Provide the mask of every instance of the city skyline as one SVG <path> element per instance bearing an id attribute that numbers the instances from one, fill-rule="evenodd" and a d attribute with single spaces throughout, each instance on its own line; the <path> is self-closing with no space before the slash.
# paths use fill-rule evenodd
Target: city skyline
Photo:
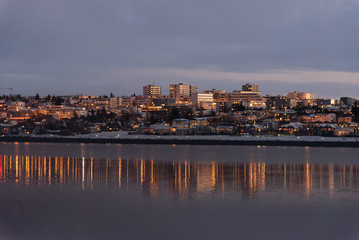
<path id="1" fill-rule="evenodd" d="M 100 94 L 113 92 L 117 95 L 138 91 L 137 86 L 152 83 L 163 86 L 178 82 L 187 82 L 205 89 L 213 88 L 227 90 L 234 89 L 246 82 L 252 82 L 260 85 L 264 94 L 282 94 L 294 90 L 315 92 L 319 97 L 331 97 L 350 96 L 358 99 L 359 82 L 357 44 L 359 37 L 359 3 L 353 0 L 339 1 L 282 1 L 270 2 L 261 0 L 255 1 L 238 1 L 227 0 L 221 3 L 214 1 L 183 1 L 179 2 L 143 1 L 100 2 L 94 1 L 45 1 L 37 0 L 29 2 L 2 0 L 0 4 L 0 29 L 2 36 L 0 43 L 0 71 L 1 87 L 13 87 L 16 93 L 27 95 L 36 94 Z"/>
<path id="2" fill-rule="evenodd" d="M 244 82 L 240 85 L 236 86 L 236 88 L 228 89 L 220 89 L 214 88 L 210 86 L 206 89 L 197 87 L 190 83 L 185 83 L 179 82 L 177 83 L 172 83 L 165 87 L 152 83 L 142 86 L 142 88 L 137 86 L 137 90 L 130 92 L 124 92 L 124 94 L 116 94 L 116 91 L 104 92 L 99 92 L 98 94 L 86 93 L 85 94 L 81 93 L 71 94 L 69 93 L 59 94 L 47 92 L 42 93 L 39 91 L 27 95 L 17 92 L 16 89 L 9 87 L 4 87 L 0 86 L 0 95 L 5 96 L 12 96 L 35 97 L 37 94 L 39 97 L 56 96 L 77 96 L 102 97 L 100 96 L 109 97 L 119 97 L 140 96 L 157 97 L 166 96 L 171 97 L 171 89 L 173 85 L 184 85 L 193 86 L 196 88 L 196 92 L 205 94 L 212 91 L 219 91 L 228 93 L 235 92 L 240 90 L 247 91 L 242 88 L 247 85 L 251 86 L 255 86 L 259 89 L 255 90 L 259 92 L 264 96 L 286 96 L 293 92 L 310 92 L 308 91 L 302 91 L 298 89 L 291 89 L 286 92 L 279 92 L 271 94 L 266 93 L 262 91 L 262 85 L 255 84 L 248 82 Z M 357 98 L 352 96 L 346 95 L 335 96 L 326 95 L 324 96 L 313 91 L 310 93 L 316 96 L 312 98 L 321 99 L 334 99 L 338 100 L 345 97 L 356 99 Z M 145 94 L 145 91 L 156 91 L 155 96 L 153 93 Z M 150 88 L 155 86 L 156 90 L 147 90 L 147 88 Z"/>

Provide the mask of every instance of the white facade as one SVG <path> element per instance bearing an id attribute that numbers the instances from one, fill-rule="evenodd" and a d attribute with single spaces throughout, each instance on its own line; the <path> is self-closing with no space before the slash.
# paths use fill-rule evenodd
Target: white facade
<path id="1" fill-rule="evenodd" d="M 303 99 L 310 100 L 315 98 L 315 97 L 314 93 L 303 92 L 296 91 L 288 93 L 288 98 L 293 99 Z"/>
<path id="2" fill-rule="evenodd" d="M 195 104 L 197 108 L 205 110 L 213 109 L 215 108 L 213 96 L 213 93 L 194 93 L 192 96 L 192 100 L 190 101 Z"/>
<path id="3" fill-rule="evenodd" d="M 175 99 L 176 103 L 190 103 L 192 99 L 191 99 L 193 94 L 198 92 L 198 88 L 189 84 L 186 84 L 181 83 L 177 84 L 171 84 L 170 87 L 170 97 Z"/>
<path id="4" fill-rule="evenodd" d="M 161 87 L 159 86 L 152 85 L 148 85 L 143 87 L 143 95 L 146 96 L 152 97 L 156 97 L 160 95 L 161 95 Z"/>

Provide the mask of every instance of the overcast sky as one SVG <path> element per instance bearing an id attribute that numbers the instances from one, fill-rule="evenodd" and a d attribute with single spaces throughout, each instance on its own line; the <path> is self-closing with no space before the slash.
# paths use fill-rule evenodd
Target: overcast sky
<path id="1" fill-rule="evenodd" d="M 118 95 L 142 92 L 142 86 L 152 83 L 162 86 L 164 93 L 168 93 L 169 84 L 181 82 L 197 85 L 200 90 L 214 88 L 226 90 L 240 89 L 242 84 L 249 82 L 259 84 L 263 94 L 285 94 L 292 90 L 310 91 L 321 97 L 359 96 L 359 0 L 172 0 L 19 0 L 0 0 L 0 87 L 12 87 L 16 93 L 25 95 L 66 94 L 108 94 L 112 92 Z"/>

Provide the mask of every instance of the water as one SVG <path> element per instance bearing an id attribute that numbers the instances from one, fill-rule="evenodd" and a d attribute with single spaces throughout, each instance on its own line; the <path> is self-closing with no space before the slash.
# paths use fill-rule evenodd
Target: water
<path id="1" fill-rule="evenodd" d="M 359 233 L 359 172 L 358 149 L 345 149 L 285 147 L 217 146 L 114 145 L 85 144 L 1 143 L 0 151 L 0 239 L 264 239 L 359 239 Z"/>

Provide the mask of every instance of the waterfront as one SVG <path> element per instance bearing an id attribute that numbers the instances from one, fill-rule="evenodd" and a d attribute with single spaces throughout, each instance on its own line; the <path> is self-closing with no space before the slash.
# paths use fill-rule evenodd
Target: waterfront
<path id="1" fill-rule="evenodd" d="M 167 239 L 169 235 L 173 239 L 232 239 L 236 238 L 299 239 L 358 239 L 358 230 L 359 164 L 357 164 L 358 149 L 236 146 L 194 146 L 67 144 L 23 143 L 1 143 L 0 148 L 0 235 L 1 239 L 111 239 L 120 237 L 124 239 Z"/>

